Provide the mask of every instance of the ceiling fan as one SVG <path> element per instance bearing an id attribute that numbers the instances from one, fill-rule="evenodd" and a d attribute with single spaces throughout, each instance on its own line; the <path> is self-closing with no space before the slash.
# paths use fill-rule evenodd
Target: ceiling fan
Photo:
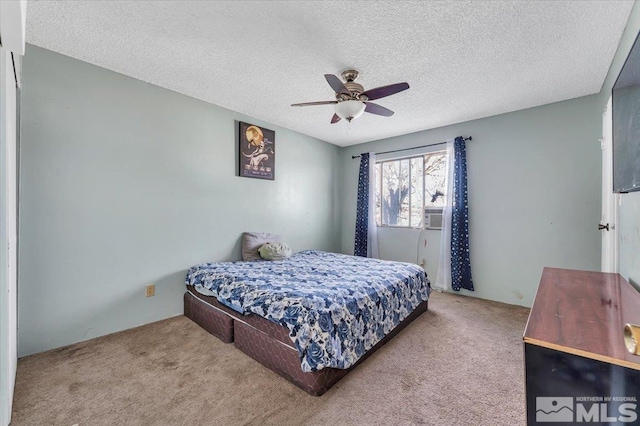
<path id="1" fill-rule="evenodd" d="M 362 85 L 355 82 L 359 74 L 357 70 L 350 69 L 342 72 L 341 75 L 345 81 L 344 83 L 336 76 L 332 74 L 325 74 L 326 80 L 335 92 L 336 100 L 332 101 L 323 101 L 293 104 L 290 106 L 309 106 L 333 104 L 335 112 L 331 120 L 332 124 L 336 123 L 342 119 L 346 119 L 349 123 L 354 119 L 359 117 L 365 112 L 388 117 L 393 115 L 394 112 L 384 107 L 369 101 L 386 97 L 408 89 L 409 85 L 405 82 L 379 87 L 365 91 Z"/>

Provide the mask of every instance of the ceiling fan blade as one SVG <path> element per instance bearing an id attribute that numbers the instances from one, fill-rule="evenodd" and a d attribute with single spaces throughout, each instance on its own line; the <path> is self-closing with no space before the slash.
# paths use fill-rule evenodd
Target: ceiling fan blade
<path id="1" fill-rule="evenodd" d="M 336 93 L 343 94 L 350 96 L 351 96 L 351 94 L 342 81 L 336 76 L 332 74 L 325 74 L 325 77 L 327 81 L 332 88 Z"/>
<path id="2" fill-rule="evenodd" d="M 315 102 L 301 103 L 291 104 L 291 106 L 301 107 L 302 106 L 313 106 L 318 105 L 335 104 L 338 102 L 336 101 L 319 101 Z"/>
<path id="3" fill-rule="evenodd" d="M 341 120 L 341 119 L 338 115 L 334 113 L 334 114 L 331 120 L 331 124 L 337 123 L 337 122 Z"/>
<path id="4" fill-rule="evenodd" d="M 403 82 L 371 89 L 364 92 L 361 95 L 367 96 L 368 100 L 373 100 L 378 99 L 392 95 L 405 90 L 409 89 L 409 83 Z"/>
<path id="5" fill-rule="evenodd" d="M 394 115 L 394 111 L 388 109 L 377 104 L 369 102 L 366 102 L 365 112 L 366 112 L 387 117 Z"/>

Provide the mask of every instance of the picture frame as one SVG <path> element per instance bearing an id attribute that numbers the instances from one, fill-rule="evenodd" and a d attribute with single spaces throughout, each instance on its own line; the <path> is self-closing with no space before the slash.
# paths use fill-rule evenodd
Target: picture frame
<path id="1" fill-rule="evenodd" d="M 275 180 L 275 131 L 249 123 L 239 122 L 239 131 L 238 140 L 239 148 L 238 152 L 239 176 L 244 177 L 269 180 Z"/>

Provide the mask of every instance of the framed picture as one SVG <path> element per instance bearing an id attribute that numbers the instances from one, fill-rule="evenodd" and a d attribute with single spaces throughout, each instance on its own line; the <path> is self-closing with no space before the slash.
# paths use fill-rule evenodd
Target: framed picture
<path id="1" fill-rule="evenodd" d="M 245 177 L 271 180 L 275 180 L 275 132 L 271 130 L 247 123 L 239 122 L 239 175 Z"/>

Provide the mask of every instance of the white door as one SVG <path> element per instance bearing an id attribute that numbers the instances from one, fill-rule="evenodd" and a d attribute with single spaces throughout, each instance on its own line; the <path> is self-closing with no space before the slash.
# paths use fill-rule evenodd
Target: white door
<path id="1" fill-rule="evenodd" d="M 16 311 L 17 277 L 17 265 L 16 250 L 17 246 L 16 205 L 17 187 L 16 182 L 16 128 L 17 121 L 16 110 L 16 83 L 11 53 L 0 46 L 0 422 L 3 426 L 10 421 L 17 362 L 17 315 Z"/>
<path id="2" fill-rule="evenodd" d="M 612 102 L 610 97 L 603 115 L 603 136 L 601 140 L 602 156 L 602 206 L 601 221 L 598 227 L 602 235 L 601 264 L 601 272 L 618 272 L 618 248 L 617 215 L 618 199 L 619 195 L 613 193 L 613 148 L 612 141 L 613 137 L 612 130 Z"/>

